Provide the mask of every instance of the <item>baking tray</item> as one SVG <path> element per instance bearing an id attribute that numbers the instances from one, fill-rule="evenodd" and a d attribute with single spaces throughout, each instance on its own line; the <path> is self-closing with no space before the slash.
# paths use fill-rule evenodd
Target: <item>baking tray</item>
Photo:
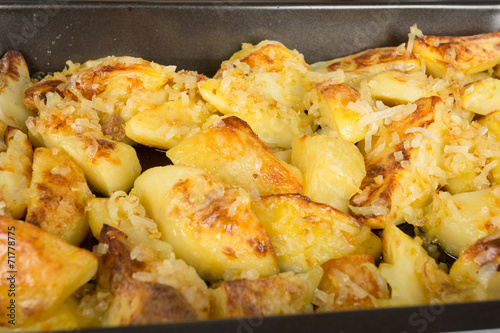
<path id="1" fill-rule="evenodd" d="M 61 70 L 68 59 L 78 62 L 110 55 L 128 55 L 140 57 L 166 65 L 175 65 L 180 69 L 194 70 L 211 76 L 219 68 L 221 61 L 227 59 L 240 48 L 242 42 L 257 43 L 264 39 L 278 40 L 290 48 L 299 50 L 309 63 L 351 54 L 371 47 L 394 46 L 406 41 L 410 26 L 416 23 L 425 34 L 448 35 L 467 35 L 500 30 L 500 3 L 489 1 L 470 3 L 448 2 L 409 2 L 385 1 L 311 3 L 209 2 L 79 2 L 59 0 L 40 1 L 0 1 L 0 54 L 12 48 L 22 52 L 26 59 L 31 73 L 57 71 Z M 448 332 L 478 330 L 489 332 L 500 328 L 500 301 L 369 310 L 345 311 L 330 313 L 209 321 L 163 325 L 89 330 L 88 332 L 233 332 L 237 333 L 270 332 L 367 332 Z M 150 150 L 141 155 L 145 168 L 163 162 L 164 158 Z"/>

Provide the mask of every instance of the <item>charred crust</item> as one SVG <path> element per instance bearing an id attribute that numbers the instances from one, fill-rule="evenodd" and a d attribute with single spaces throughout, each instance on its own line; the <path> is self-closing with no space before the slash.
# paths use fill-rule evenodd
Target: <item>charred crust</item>
<path id="1" fill-rule="evenodd" d="M 17 81 L 20 79 L 20 75 L 19 68 L 22 64 L 26 64 L 24 58 L 20 52 L 12 50 L 8 50 L 5 54 L 0 60 L 0 73 L 7 77 Z"/>

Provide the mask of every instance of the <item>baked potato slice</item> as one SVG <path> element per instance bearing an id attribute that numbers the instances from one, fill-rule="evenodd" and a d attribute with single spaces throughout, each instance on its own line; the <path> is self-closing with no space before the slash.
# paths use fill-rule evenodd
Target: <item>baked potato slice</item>
<path id="1" fill-rule="evenodd" d="M 222 285 L 213 291 L 213 299 L 214 297 L 212 312 L 214 318 L 260 317 L 264 316 L 290 314 L 312 312 L 313 308 L 311 302 L 313 300 L 314 292 L 317 287 L 322 275 L 322 269 L 317 266 L 305 273 L 295 274 L 291 272 L 283 273 L 258 279 L 252 279 L 246 278 L 229 281 L 225 281 Z"/>
<path id="2" fill-rule="evenodd" d="M 498 110 L 500 110 L 500 80 L 495 78 L 487 78 L 472 82 L 459 89 L 460 102 L 463 109 L 481 115 L 486 115 Z"/>
<path id="3" fill-rule="evenodd" d="M 133 191 L 145 208 L 147 214 L 157 221 L 163 239 L 172 245 L 176 256 L 182 259 L 195 268 L 203 278 L 212 281 L 221 279 L 227 274 L 237 276 L 247 270 L 256 270 L 259 276 L 265 276 L 277 273 L 278 270 L 272 246 L 262 224 L 250 209 L 250 193 L 242 188 L 229 188 L 216 178 L 198 168 L 171 165 L 149 169 L 136 179 Z"/>
<path id="4" fill-rule="evenodd" d="M 134 180 L 141 173 L 141 167 L 135 149 L 127 144 L 106 138 L 98 127 L 93 126 L 87 118 L 79 118 L 71 114 L 66 114 L 62 111 L 53 109 L 52 113 L 46 112 L 40 113 L 38 117 L 28 120 L 30 136 L 36 142 L 46 147 L 57 147 L 70 156 L 77 166 L 82 169 L 89 184 L 101 194 L 109 195 L 114 191 L 128 191 L 133 185 Z"/>
<path id="5" fill-rule="evenodd" d="M 459 73 L 468 74 L 472 74 L 484 71 L 492 68 L 500 62 L 500 52 L 497 46 L 500 41 L 500 32 L 495 32 L 470 36 L 426 36 L 422 34 L 417 35 L 414 40 L 412 52 L 417 58 L 425 64 L 427 73 L 435 77 L 442 77 Z"/>
<path id="6" fill-rule="evenodd" d="M 16 51 L 8 50 L 0 60 L 0 121 L 10 126 L 18 128 L 27 134 L 27 128 L 25 122 L 29 117 L 35 115 L 23 103 L 24 90 L 30 86 L 30 77 L 28 67 L 22 54 Z"/>
<path id="7" fill-rule="evenodd" d="M 345 213 L 348 213 L 348 202 L 352 195 L 357 192 L 366 174 L 363 156 L 357 147 L 352 143 L 332 136 L 322 135 L 309 136 L 297 137 L 292 143 L 292 164 L 298 167 L 302 174 L 304 187 L 300 193 L 310 198 L 314 201 L 327 204 Z"/>
<path id="8" fill-rule="evenodd" d="M 327 205 L 314 202 L 308 198 L 297 194 L 283 194 L 262 197 L 258 200 L 252 202 L 252 210 L 261 221 L 270 239 L 275 252 L 278 265 L 281 271 L 292 271 L 296 273 L 304 272 L 333 258 L 339 258 L 352 253 L 368 253 L 376 257 L 380 256 L 381 244 L 380 239 L 372 233 L 367 227 L 363 227 L 352 217 Z"/>
<path id="9" fill-rule="evenodd" d="M 57 148 L 40 148 L 34 150 L 32 181 L 29 190 L 29 197 L 26 221 L 41 228 L 71 244 L 78 246 L 87 235 L 89 231 L 86 209 L 87 201 L 94 196 L 88 186 L 83 172 L 71 159 L 67 154 Z"/>
<path id="10" fill-rule="evenodd" d="M 166 154 L 175 165 L 183 165 L 200 168 L 223 181 L 227 185 L 244 187 L 250 190 L 257 190 L 260 195 L 266 195 L 280 193 L 298 193 L 302 188 L 302 181 L 300 171 L 294 167 L 276 158 L 271 151 L 259 138 L 246 123 L 237 117 L 232 116 L 216 120 L 213 124 L 169 150 Z"/>
<path id="11" fill-rule="evenodd" d="M 431 304 L 442 302 L 455 302 L 464 300 L 458 289 L 447 274 L 439 268 L 436 262 L 429 256 L 421 245 L 422 241 L 418 238 L 414 239 L 407 235 L 396 226 L 388 223 L 384 229 L 382 237 L 383 245 L 383 261 L 379 266 L 379 270 L 381 275 L 388 283 L 391 289 L 391 297 L 388 301 L 382 299 L 376 302 L 384 306 L 397 306 Z"/>
<path id="12" fill-rule="evenodd" d="M 304 97 L 307 85 L 304 75 L 310 70 L 302 55 L 295 51 L 288 50 L 282 43 L 267 40 L 255 45 L 243 44 L 242 50 L 234 54 L 228 61 L 224 61 L 214 78 L 199 82 L 199 87 L 202 97 L 225 115 L 234 115 L 246 121 L 266 145 L 272 148 L 280 147 L 289 149 L 292 139 L 296 136 L 311 133 L 311 120 L 305 113 Z"/>
<path id="13" fill-rule="evenodd" d="M 323 276 L 320 282 L 315 299 L 316 311 L 321 312 L 340 310 L 372 308 L 376 306 L 376 299 L 387 299 L 391 296 L 386 282 L 382 277 L 376 266 L 372 256 L 364 254 L 358 255 L 351 255 L 336 259 L 332 259 L 322 264 Z"/>
<path id="14" fill-rule="evenodd" d="M 0 215 L 7 215 L 17 219 L 21 219 L 25 217 L 29 196 L 29 190 L 31 179 L 33 155 L 33 150 L 27 135 L 20 130 L 10 126 L 5 129 L 5 140 L 7 148 L 4 152 L 0 152 Z"/>
<path id="15" fill-rule="evenodd" d="M 450 277 L 461 290 L 475 300 L 500 299 L 500 272 L 498 268 L 500 265 L 500 233 L 498 230 L 487 236 L 479 239 L 475 243 L 464 250 L 453 264 L 449 273 Z"/>
<path id="16" fill-rule="evenodd" d="M 491 113 L 478 119 L 478 123 L 487 128 L 489 133 L 493 138 L 493 142 L 496 142 L 500 136 L 500 110 Z M 500 184 L 500 157 L 496 156 L 492 156 L 487 162 L 495 162 L 496 164 L 490 171 L 489 176 L 491 177 L 491 181 L 495 182 L 496 184 Z"/>
<path id="17" fill-rule="evenodd" d="M 52 313 L 75 291 L 95 275 L 97 268 L 97 259 L 93 254 L 86 250 L 73 246 L 43 230 L 33 225 L 4 216 L 0 216 L 1 250 L 1 259 L 5 264 L 0 267 L 2 276 L 7 277 L 0 282 L 0 290 L 4 296 L 0 298 L 1 326 L 14 327 L 18 325 L 30 325 L 35 323 L 43 317 Z M 15 300 L 15 326 L 9 325 L 9 306 L 13 302 L 10 300 Z M 12 288 L 11 283 L 15 283 L 15 288 Z"/>
<path id="18" fill-rule="evenodd" d="M 430 96 L 432 94 L 428 89 L 429 82 L 426 75 L 420 71 L 412 73 L 407 73 L 396 70 L 389 70 L 378 74 L 368 80 L 368 87 L 370 87 L 371 97 L 381 101 L 387 105 L 392 106 L 402 104 L 412 103 L 421 98 Z"/>
<path id="19" fill-rule="evenodd" d="M 388 223 L 399 224 L 406 220 L 411 223 L 418 219 L 423 217 L 423 208 L 442 180 L 441 176 L 440 161 L 444 142 L 443 135 L 444 128 L 443 119 L 445 112 L 444 104 L 439 97 L 434 96 L 419 99 L 415 102 L 416 108 L 411 114 L 400 120 L 391 122 L 386 128 L 378 139 L 372 151 L 365 156 L 366 176 L 363 180 L 359 192 L 353 195 L 350 200 L 350 208 L 362 222 L 373 228 L 382 228 Z"/>

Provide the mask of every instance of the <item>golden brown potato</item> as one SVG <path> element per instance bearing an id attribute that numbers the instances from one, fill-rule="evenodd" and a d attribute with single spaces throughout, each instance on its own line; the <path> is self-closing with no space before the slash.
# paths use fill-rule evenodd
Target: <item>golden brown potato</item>
<path id="1" fill-rule="evenodd" d="M 359 121 L 363 115 L 349 108 L 349 103 L 354 103 L 360 99 L 360 94 L 353 88 L 344 83 L 337 84 L 324 81 L 313 86 L 310 92 L 310 98 L 312 103 L 312 107 L 317 107 L 319 114 L 318 124 L 323 127 L 325 126 L 338 133 L 341 139 L 355 143 L 363 139 L 369 127 L 359 125 Z"/>
<path id="2" fill-rule="evenodd" d="M 170 81 L 175 67 L 166 67 L 139 58 L 129 57 L 117 57 L 111 56 L 104 58 L 88 61 L 81 65 L 68 62 L 68 67 L 64 71 L 55 73 L 46 77 L 25 92 L 24 103 L 32 110 L 39 112 L 44 109 L 44 104 L 56 94 L 71 100 L 87 104 L 91 103 L 94 109 L 101 112 L 100 116 L 104 122 L 113 114 L 119 115 L 125 122 L 139 111 L 143 100 L 149 101 L 149 97 L 154 99 L 154 93 Z M 128 99 L 132 100 L 127 104 Z"/>
<path id="3" fill-rule="evenodd" d="M 174 164 L 202 168 L 210 174 L 218 178 L 228 185 L 241 186 L 250 190 L 257 190 L 260 195 L 266 195 L 280 193 L 298 193 L 302 188 L 301 175 L 299 170 L 292 166 L 283 162 L 274 156 L 270 149 L 266 146 L 245 122 L 234 116 L 218 120 L 213 124 L 192 137 L 167 151 L 167 155 Z"/>
<path id="4" fill-rule="evenodd" d="M 450 270 L 450 277 L 461 290 L 475 300 L 496 299 L 500 299 L 500 272 L 497 267 L 500 267 L 500 232 L 497 230 L 496 232 L 483 238 L 479 239 L 472 245 L 464 250 L 453 264 Z"/>
<path id="5" fill-rule="evenodd" d="M 394 105 L 411 103 L 423 97 L 431 96 L 431 94 L 427 87 L 430 82 L 428 80 L 426 75 L 422 72 L 406 73 L 396 70 L 390 70 L 380 73 L 369 79 L 368 84 L 370 88 L 371 95 L 374 99 L 382 101 L 387 105 L 393 106 Z"/>
<path id="6" fill-rule="evenodd" d="M 136 179 L 133 191 L 145 208 L 147 214 L 157 221 L 163 239 L 172 245 L 176 255 L 195 268 L 202 277 L 208 280 L 218 280 L 229 274 L 237 276 L 246 270 L 256 270 L 259 276 L 265 276 L 277 273 L 278 270 L 272 246 L 262 224 L 250 209 L 251 202 L 249 192 L 241 188 L 229 188 L 216 178 L 201 169 L 171 165 L 149 169 Z"/>
<path id="7" fill-rule="evenodd" d="M 219 111 L 226 115 L 235 115 L 247 122 L 264 143 L 272 148 L 280 147 L 289 149 L 293 137 L 311 133 L 311 119 L 305 113 L 304 95 L 306 86 L 305 74 L 310 70 L 302 55 L 295 51 L 290 50 L 280 43 L 266 40 L 256 45 L 244 44 L 242 50 L 234 54 L 228 61 L 224 61 L 214 78 L 199 82 L 200 93 L 205 100 L 216 107 Z"/>
<path id="8" fill-rule="evenodd" d="M 297 194 L 283 194 L 263 197 L 256 201 L 252 202 L 252 209 L 262 222 L 270 239 L 276 254 L 276 259 L 281 271 L 293 271 L 297 273 L 304 272 L 333 258 L 339 258 L 351 253 L 368 253 L 376 257 L 380 256 L 381 244 L 380 239 L 369 231 L 368 227 L 362 227 L 354 218 L 327 205 L 314 202 L 307 198 Z"/>
<path id="9" fill-rule="evenodd" d="M 486 115 L 498 110 L 500 110 L 500 80 L 493 78 L 485 78 L 468 84 L 459 90 L 460 101 L 462 109 L 482 115 Z"/>
<path id="10" fill-rule="evenodd" d="M 214 302 L 212 312 L 213 318 L 257 317 L 264 316 L 312 312 L 312 306 L 311 302 L 313 298 L 314 292 L 317 287 L 322 275 L 322 269 L 318 266 L 305 273 L 297 274 L 290 272 L 258 279 L 239 279 L 225 282 L 213 292 Z"/>
<path id="11" fill-rule="evenodd" d="M 321 266 L 323 269 L 323 277 L 318 287 L 319 291 L 315 297 L 318 312 L 352 309 L 372 308 L 376 306 L 372 299 L 389 299 L 390 293 L 387 284 L 378 271 L 372 256 L 366 255 L 353 255 L 336 259 L 332 259 L 326 262 Z"/>
<path id="12" fill-rule="evenodd" d="M 489 33 L 469 36 L 454 37 L 456 36 L 430 36 L 420 35 L 416 36 L 413 45 L 413 54 L 425 64 L 427 72 L 435 77 L 443 77 L 449 74 L 459 73 L 470 74 L 481 72 L 490 69 L 500 62 L 500 52 L 497 46 L 500 41 L 500 32 Z"/>
<path id="13" fill-rule="evenodd" d="M 55 310 L 75 291 L 95 275 L 97 268 L 97 260 L 95 256 L 86 250 L 70 245 L 36 226 L 4 216 L 0 216 L 0 239 L 1 259 L 5 264 L 0 267 L 3 278 L 0 284 L 1 297 L 0 298 L 0 310 L 1 318 L 0 325 L 9 327 L 13 327 L 9 320 L 14 319 L 15 325 L 29 325 L 36 322 L 42 317 L 51 313 Z M 11 304 L 14 304 L 15 310 L 14 318 L 9 317 Z"/>
<path id="14" fill-rule="evenodd" d="M 438 267 L 437 263 L 429 256 L 421 245 L 422 241 L 418 238 L 413 239 L 402 231 L 397 226 L 388 223 L 385 228 L 382 235 L 383 245 L 383 261 L 379 266 L 379 270 L 384 279 L 387 281 L 391 289 L 391 298 L 386 301 L 382 300 L 376 301 L 382 305 L 397 306 L 427 304 L 434 304 L 438 302 L 450 302 L 463 301 L 464 299 L 448 275 Z"/>
<path id="15" fill-rule="evenodd" d="M 19 219 L 24 218 L 28 202 L 29 192 L 28 194 L 31 178 L 33 154 L 33 150 L 31 144 L 26 135 L 18 129 L 8 126 L 5 132 L 5 141 L 8 149 L 4 152 L 0 152 L 0 215 L 7 215 Z"/>
<path id="16" fill-rule="evenodd" d="M 23 103 L 24 90 L 30 85 L 30 77 L 27 65 L 22 54 L 16 51 L 10 50 L 0 59 L 0 121 L 10 126 L 18 128 L 27 133 L 27 128 L 25 122 L 29 117 L 35 115 Z"/>
<path id="17" fill-rule="evenodd" d="M 171 259 L 175 258 L 173 251 L 172 246 L 164 241 L 160 240 L 161 234 L 158 230 L 156 222 L 146 216 L 145 208 L 139 203 L 139 199 L 132 195 L 128 195 L 124 192 L 117 191 L 112 194 L 110 198 L 95 198 L 89 201 L 87 205 L 88 219 L 92 234 L 99 241 L 102 228 L 106 224 L 116 228 L 125 234 L 130 242 L 139 245 L 143 248 L 148 247 L 153 250 L 147 250 L 151 260 L 156 259 Z"/>
<path id="18" fill-rule="evenodd" d="M 82 170 L 62 151 L 57 148 L 37 148 L 34 153 L 32 179 L 29 192 L 28 211 L 26 218 L 26 222 L 36 225 L 73 245 L 79 245 L 87 235 L 89 230 L 87 215 L 85 210 L 87 201 L 94 196 L 89 189 Z"/>
<path id="19" fill-rule="evenodd" d="M 327 61 L 318 62 L 311 65 L 312 70 L 322 73 L 333 72 L 339 70 L 343 70 L 347 77 L 347 81 L 350 81 L 354 84 L 364 77 L 371 76 L 389 69 L 396 69 L 405 72 L 414 72 L 420 70 L 420 61 L 411 53 L 407 51 L 402 45 L 398 47 L 390 47 L 370 49 L 348 56 Z"/>
<path id="20" fill-rule="evenodd" d="M 350 198 L 350 208 L 361 221 L 373 228 L 382 228 L 388 223 L 398 224 L 406 220 L 410 222 L 423 217 L 422 209 L 433 192 L 439 185 L 441 172 L 439 168 L 443 141 L 443 127 L 442 118 L 445 113 L 443 103 L 439 97 L 435 97 L 423 98 L 416 101 L 416 109 L 408 116 L 398 121 L 394 121 L 388 125 L 371 152 L 365 155 L 366 175 L 360 187 L 361 191 Z M 398 138 L 395 143 L 394 137 Z"/>
<path id="21" fill-rule="evenodd" d="M 353 143 L 331 136 L 321 135 L 297 137 L 292 143 L 292 164 L 298 167 L 302 173 L 304 186 L 301 193 L 314 201 L 327 204 L 345 213 L 348 213 L 348 201 L 354 193 L 358 191 L 362 181 L 366 174 L 363 156 L 357 147 Z"/>
<path id="22" fill-rule="evenodd" d="M 140 261 L 131 259 L 132 244 L 127 241 L 127 236 L 115 228 L 105 225 L 102 229 L 100 237 L 100 244 L 105 245 L 107 250 L 101 257 L 101 263 L 98 278 L 99 288 L 110 291 L 110 305 L 104 316 L 103 326 L 117 326 L 155 324 L 194 320 L 198 318 L 197 312 L 179 290 L 166 284 L 144 281 L 135 278 L 135 274 L 146 269 L 146 264 Z"/>
<path id="23" fill-rule="evenodd" d="M 62 109 L 54 108 L 47 112 L 40 112 L 39 116 L 28 121 L 28 126 L 32 140 L 45 147 L 57 147 L 70 156 L 78 167 L 82 169 L 89 184 L 100 193 L 108 195 L 117 190 L 128 191 L 133 185 L 134 180 L 141 173 L 141 167 L 135 149 L 127 144 L 105 138 L 99 127 L 85 118 L 81 118 L 74 114 L 65 114 Z M 67 107 L 74 107 L 72 104 Z"/>
<path id="24" fill-rule="evenodd" d="M 468 247 L 473 245 L 477 240 L 488 235 L 488 231 L 496 228 L 500 230 L 500 225 L 496 226 L 490 222 L 496 216 L 500 215 L 500 187 L 496 186 L 484 190 L 460 193 L 453 195 L 447 192 L 439 192 L 434 194 L 432 203 L 428 208 L 429 213 L 425 215 L 423 230 L 425 236 L 437 241 L 445 251 L 456 257 L 464 250 Z"/>
<path id="25" fill-rule="evenodd" d="M 478 123 L 487 128 L 489 132 L 493 137 L 495 143 L 500 137 L 500 110 L 491 113 L 478 119 Z M 495 162 L 496 160 L 496 165 L 491 169 L 490 174 L 492 181 L 496 183 L 496 184 L 500 184 L 500 157 L 494 156 L 487 162 Z"/>

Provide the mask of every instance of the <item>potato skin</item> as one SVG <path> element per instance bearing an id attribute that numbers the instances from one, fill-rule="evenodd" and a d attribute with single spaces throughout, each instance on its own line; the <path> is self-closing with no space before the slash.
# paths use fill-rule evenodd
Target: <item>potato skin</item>
<path id="1" fill-rule="evenodd" d="M 276 158 L 269 149 L 252 130 L 247 123 L 235 116 L 221 119 L 192 137 L 185 140 L 178 145 L 167 151 L 167 155 L 175 165 L 184 165 L 201 168 L 229 185 L 244 187 L 251 190 L 256 188 L 260 195 L 266 195 L 280 193 L 298 193 L 302 188 L 302 183 L 300 171 Z"/>
<path id="2" fill-rule="evenodd" d="M 97 268 L 97 258 L 90 252 L 67 243 L 39 228 L 23 221 L 18 221 L 6 216 L 0 216 L 0 259 L 6 264 L 0 266 L 0 275 L 5 276 L 15 276 L 16 325 L 29 324 L 50 313 L 60 305 L 75 291 L 95 275 Z M 9 281 L 5 278 L 0 281 L 0 291 L 4 296 L 0 298 L 0 312 L 1 318 L 0 325 L 9 327 L 7 314 L 10 301 L 7 296 L 11 287 Z M 14 257 L 16 273 L 8 273 L 13 269 L 7 265 L 9 256 L 12 257 L 12 251 L 9 247 L 14 247 Z M 14 245 L 7 243 L 14 241 Z"/>

